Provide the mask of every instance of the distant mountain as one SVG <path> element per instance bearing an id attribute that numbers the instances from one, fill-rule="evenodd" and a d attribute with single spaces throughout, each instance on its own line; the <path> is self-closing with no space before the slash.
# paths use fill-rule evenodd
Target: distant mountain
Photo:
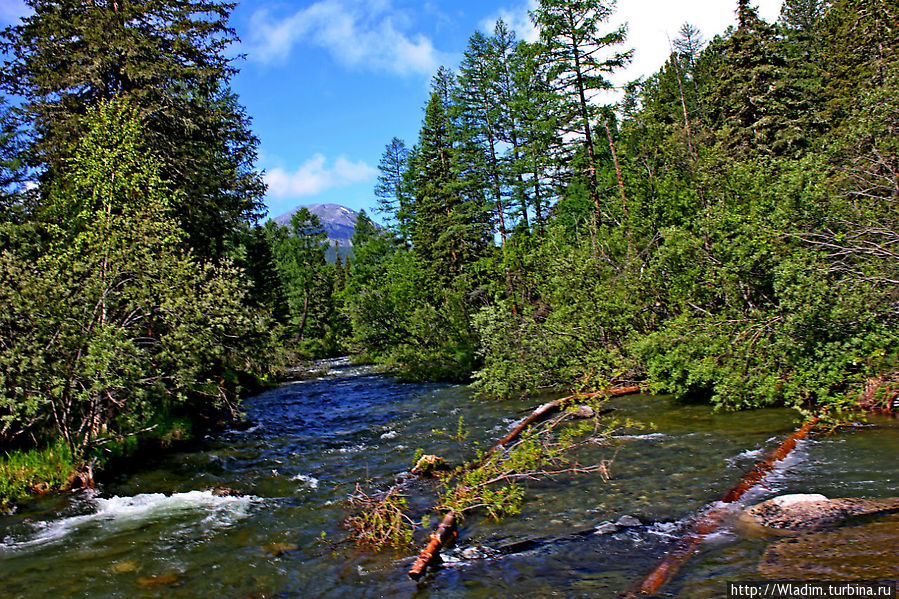
<path id="1" fill-rule="evenodd" d="M 358 213 L 346 207 L 334 204 L 310 204 L 312 205 L 299 206 L 288 212 L 273 219 L 278 225 L 289 226 L 292 216 L 302 208 L 306 208 L 311 213 L 319 217 L 322 227 L 327 234 L 328 240 L 332 246 L 337 242 L 341 248 L 350 248 L 352 244 L 351 239 L 354 233 Z"/>

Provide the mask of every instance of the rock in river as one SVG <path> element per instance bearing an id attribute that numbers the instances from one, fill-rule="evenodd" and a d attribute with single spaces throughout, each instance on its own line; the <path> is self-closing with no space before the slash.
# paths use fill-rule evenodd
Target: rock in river
<path id="1" fill-rule="evenodd" d="M 776 497 L 746 509 L 740 517 L 740 523 L 750 530 L 758 530 L 771 533 L 796 532 L 819 529 L 832 526 L 852 517 L 874 514 L 884 514 L 899 511 L 899 498 L 873 499 L 831 499 L 819 494 L 797 494 Z"/>

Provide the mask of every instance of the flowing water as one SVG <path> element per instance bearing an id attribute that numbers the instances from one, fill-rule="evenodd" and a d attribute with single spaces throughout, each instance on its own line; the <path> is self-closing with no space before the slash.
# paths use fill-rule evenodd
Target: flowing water
<path id="1" fill-rule="evenodd" d="M 485 445 L 502 436 L 529 405 L 518 402 L 478 403 L 466 386 L 401 384 L 366 367 L 339 360 L 326 362 L 329 374 L 285 385 L 246 401 L 250 427 L 217 434 L 192 451 L 165 455 L 138 470 L 105 483 L 98 495 L 65 494 L 38 499 L 0 521 L 0 597 L 177 597 L 181 598 L 332 597 L 494 598 L 499 597 L 614 597 L 645 575 L 682 532 L 684 520 L 715 500 L 797 425 L 792 411 L 766 410 L 733 414 L 711 414 L 707 406 L 678 404 L 666 397 L 636 396 L 613 400 L 614 416 L 652 422 L 655 428 L 625 432 L 612 445 L 587 448 L 578 457 L 583 464 L 614 458 L 608 482 L 597 476 L 565 477 L 530 484 L 522 515 L 497 524 L 474 516 L 462 525 L 458 545 L 447 553 L 444 565 L 418 585 L 404 575 L 418 549 L 372 556 L 341 543 L 345 500 L 359 482 L 369 489 L 387 489 L 409 465 L 417 447 L 457 463 L 466 453 L 449 435 L 434 435 L 433 428 L 454 432 L 461 416 L 472 440 Z M 784 545 L 784 539 L 754 538 L 727 526 L 707 540 L 703 549 L 661 592 L 664 597 L 724 597 L 725 582 L 736 579 L 899 577 L 896 517 L 886 517 Z M 779 493 L 813 492 L 835 497 L 883 497 L 899 495 L 896 460 L 899 455 L 899 425 L 884 418 L 860 427 L 804 441 L 743 503 L 754 503 Z M 408 487 L 412 507 L 423 514 L 432 498 L 423 482 Z M 593 528 L 627 515 L 640 521 L 629 526 Z M 236 492 L 228 497 L 211 492 L 222 487 Z M 831 557 L 822 560 L 822 545 Z"/>

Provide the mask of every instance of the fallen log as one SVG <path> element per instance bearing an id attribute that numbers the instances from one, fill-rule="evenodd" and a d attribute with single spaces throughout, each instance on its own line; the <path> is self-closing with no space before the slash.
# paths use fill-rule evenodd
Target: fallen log
<path id="1" fill-rule="evenodd" d="M 613 397 L 637 393 L 641 390 L 639 386 L 632 386 L 606 390 L 587 394 L 575 394 L 546 403 L 538 407 L 526 418 L 501 439 L 488 451 L 486 455 L 500 450 L 513 441 L 525 430 L 533 425 L 544 421 L 560 410 L 564 403 L 572 400 L 593 398 L 601 396 Z M 440 551 L 448 541 L 452 540 L 458 535 L 455 531 L 456 521 L 456 516 L 455 512 L 449 512 L 444 517 L 437 529 L 431 536 L 428 544 L 422 551 L 407 574 L 414 580 L 418 580 L 423 576 L 427 569 L 439 556 Z M 477 467 L 477 463 L 471 467 Z"/>
<path id="2" fill-rule="evenodd" d="M 457 536 L 456 527 L 456 516 L 454 512 L 449 512 L 444 517 L 437 529 L 431 536 L 428 544 L 421 552 L 408 572 L 408 576 L 412 579 L 417 581 L 423 576 L 427 568 L 432 562 L 438 558 L 440 550 L 447 545 Z"/>
<path id="3" fill-rule="evenodd" d="M 530 415 L 523 420 L 517 425 L 492 448 L 491 452 L 499 450 L 514 440 L 525 430 L 534 424 L 544 421 L 561 409 L 565 402 L 582 399 L 589 399 L 601 396 L 616 397 L 640 392 L 640 386 L 632 386 L 605 390 L 593 393 L 572 395 L 545 403 L 533 410 Z"/>
<path id="4" fill-rule="evenodd" d="M 818 420 L 814 418 L 795 431 L 776 448 L 766 459 L 759 462 L 741 478 L 739 482 L 726 492 L 717 503 L 696 517 L 689 533 L 674 549 L 667 553 L 654 570 L 625 594 L 625 599 L 634 599 L 640 595 L 655 594 L 663 585 L 667 583 L 701 546 L 706 536 L 716 531 L 724 520 L 727 513 L 726 506 L 739 500 L 745 493 L 756 485 L 775 467 L 776 463 L 787 457 L 795 447 L 798 441 L 806 437 Z"/>

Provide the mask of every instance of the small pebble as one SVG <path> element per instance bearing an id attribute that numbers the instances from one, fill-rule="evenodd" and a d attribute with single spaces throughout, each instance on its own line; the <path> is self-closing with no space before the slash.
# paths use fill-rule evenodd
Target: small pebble
<path id="1" fill-rule="evenodd" d="M 618 530 L 618 526 L 610 522 L 603 522 L 595 527 L 595 534 L 610 534 L 615 532 Z"/>

